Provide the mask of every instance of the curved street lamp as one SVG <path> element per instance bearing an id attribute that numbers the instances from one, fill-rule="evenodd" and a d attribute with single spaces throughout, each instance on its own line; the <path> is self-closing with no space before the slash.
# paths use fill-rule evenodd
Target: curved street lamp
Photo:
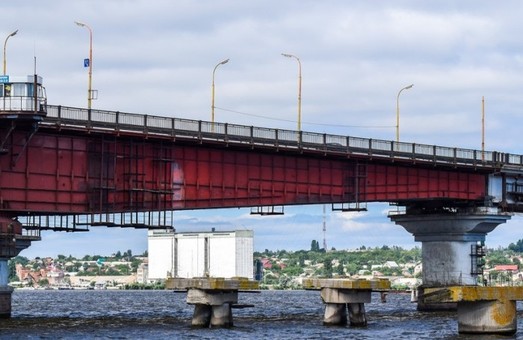
<path id="1" fill-rule="evenodd" d="M 229 62 L 229 59 L 226 59 L 220 62 L 214 67 L 212 77 L 212 96 L 211 113 L 211 117 L 212 127 L 214 130 L 214 117 L 215 117 L 214 113 L 215 107 L 214 103 L 215 95 L 215 73 L 217 68 L 221 65 L 225 64 Z"/>
<path id="2" fill-rule="evenodd" d="M 290 54 L 282 53 L 281 55 L 285 57 L 292 58 L 296 59 L 298 63 L 298 72 L 299 70 L 298 79 L 298 121 L 297 125 L 298 131 L 301 131 L 301 93 L 302 81 L 301 64 L 300 60 L 297 56 Z"/>
<path id="3" fill-rule="evenodd" d="M 411 89 L 414 85 L 414 83 L 403 88 L 399 91 L 397 96 L 396 111 L 396 142 L 399 142 L 399 133 L 400 117 L 399 98 L 402 91 L 404 90 Z"/>
<path id="4" fill-rule="evenodd" d="M 3 75 L 6 75 L 6 48 L 8 39 L 13 36 L 17 34 L 18 30 L 18 29 L 8 35 L 5 40 L 3 48 Z"/>
<path id="5" fill-rule="evenodd" d="M 88 96 L 87 98 L 88 102 L 88 109 L 91 109 L 92 99 L 92 67 L 93 63 L 92 58 L 92 38 L 93 34 L 92 33 L 92 29 L 86 24 L 81 22 L 75 21 L 75 24 L 81 27 L 84 27 L 88 29 L 89 33 L 89 56 L 88 63 L 89 61 L 88 82 Z"/>

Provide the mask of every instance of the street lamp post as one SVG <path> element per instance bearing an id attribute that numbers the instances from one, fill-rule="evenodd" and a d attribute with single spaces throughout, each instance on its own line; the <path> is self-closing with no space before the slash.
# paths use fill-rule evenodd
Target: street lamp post
<path id="1" fill-rule="evenodd" d="M 89 63 L 88 68 L 89 66 L 88 77 L 88 98 L 87 96 L 88 104 L 88 109 L 91 109 L 92 99 L 92 67 L 93 63 L 92 56 L 92 29 L 86 24 L 81 22 L 75 21 L 75 24 L 81 27 L 84 27 L 88 29 L 89 33 L 89 57 L 88 61 Z"/>
<path id="2" fill-rule="evenodd" d="M 411 89 L 414 85 L 414 83 L 403 88 L 399 91 L 397 96 L 396 115 L 396 142 L 400 143 L 399 142 L 399 132 L 400 118 L 400 114 L 399 99 L 400 95 L 403 90 Z"/>
<path id="3" fill-rule="evenodd" d="M 5 40 L 3 48 L 3 75 L 6 75 L 6 48 L 8 39 L 13 36 L 17 34 L 18 30 L 18 29 L 8 35 Z"/>
<path id="4" fill-rule="evenodd" d="M 215 95 L 215 73 L 217 68 L 221 65 L 225 64 L 229 62 L 229 59 L 225 59 L 217 64 L 214 68 L 213 70 L 212 81 L 212 96 L 211 113 L 211 117 L 212 127 L 214 130 L 214 119 L 215 115 L 214 113 L 215 107 L 214 103 Z"/>
<path id="5" fill-rule="evenodd" d="M 297 60 L 298 64 L 298 72 L 299 70 L 298 79 L 298 121 L 297 125 L 298 131 L 301 131 L 301 93 L 302 81 L 301 64 L 300 60 L 297 56 L 290 54 L 282 53 L 282 56 L 290 58 L 294 58 Z"/>

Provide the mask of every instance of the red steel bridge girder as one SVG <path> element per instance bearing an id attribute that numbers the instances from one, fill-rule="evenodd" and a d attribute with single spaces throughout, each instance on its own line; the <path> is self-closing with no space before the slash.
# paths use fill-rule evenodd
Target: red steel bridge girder
<path id="1" fill-rule="evenodd" d="M 243 149 L 182 143 L 151 138 L 119 137 L 112 134 L 85 133 L 69 134 L 51 130 L 37 132 L 27 147 L 24 147 L 24 132 L 17 131 L 13 134 L 8 152 L 0 156 L 0 211 L 14 216 L 22 213 L 44 214 L 70 214 L 204 208 L 243 207 L 250 206 L 359 202 L 400 202 L 433 199 L 479 201 L 486 196 L 486 175 L 470 170 L 435 167 L 411 166 L 401 163 L 349 159 L 340 157 L 278 152 L 274 150 Z"/>

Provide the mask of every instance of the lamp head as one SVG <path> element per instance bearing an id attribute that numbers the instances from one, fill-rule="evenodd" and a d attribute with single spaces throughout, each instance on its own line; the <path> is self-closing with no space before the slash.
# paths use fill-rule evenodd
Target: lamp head
<path id="1" fill-rule="evenodd" d="M 83 23 L 76 21 L 75 20 L 75 24 L 81 27 L 85 27 L 86 25 Z"/>
<path id="2" fill-rule="evenodd" d="M 415 85 L 413 84 L 406 86 L 405 89 L 410 89 Z"/>
<path id="3" fill-rule="evenodd" d="M 287 57 L 293 57 L 291 54 L 281 53 L 282 56 Z"/>
<path id="4" fill-rule="evenodd" d="M 17 34 L 18 30 L 19 29 L 16 30 L 9 35 L 11 37 Z"/>
<path id="5" fill-rule="evenodd" d="M 224 64 L 228 63 L 230 59 L 227 59 L 221 62 L 220 63 L 220 64 Z"/>

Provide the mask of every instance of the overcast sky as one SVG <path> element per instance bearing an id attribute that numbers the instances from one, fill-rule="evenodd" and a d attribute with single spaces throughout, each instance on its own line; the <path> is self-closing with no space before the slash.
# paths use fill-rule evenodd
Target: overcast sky
<path id="1" fill-rule="evenodd" d="M 89 52 L 89 31 L 73 23 L 79 20 L 93 29 L 93 89 L 98 90 L 98 100 L 93 102 L 93 108 L 204 120 L 210 120 L 212 71 L 220 61 L 230 58 L 229 63 L 219 66 L 216 72 L 215 121 L 290 129 L 296 129 L 298 64 L 295 59 L 282 57 L 281 53 L 290 53 L 300 58 L 302 67 L 302 130 L 394 140 L 396 132 L 396 101 L 399 90 L 412 83 L 414 87 L 400 93 L 401 116 L 400 131 L 401 141 L 481 149 L 481 102 L 485 96 L 485 145 L 487 149 L 521 154 L 520 140 L 523 79 L 522 1 L 431 1 L 391 1 L 223 0 L 195 1 L 167 0 L 119 1 L 113 0 L 1 1 L 0 37 L 19 30 L 7 43 L 7 73 L 14 76 L 32 74 L 36 57 L 37 72 L 43 76 L 50 104 L 87 107 L 87 69 L 82 65 Z M 175 212 L 175 227 L 180 231 L 219 229 L 255 229 L 255 249 L 309 249 L 313 239 L 323 242 L 323 220 L 322 205 L 307 207 L 286 207 L 285 215 L 276 217 L 251 216 L 248 209 Z M 365 246 L 397 245 L 409 248 L 417 245 L 405 230 L 388 220 L 388 204 L 371 204 L 367 213 L 331 213 L 328 205 L 326 219 L 328 248 L 347 249 Z M 127 249 L 140 254 L 147 248 L 146 231 L 93 228 L 89 233 L 73 234 L 45 232 L 42 239 L 20 254 L 26 256 L 108 254 Z M 487 246 L 505 246 L 523 237 L 523 224 L 518 216 L 487 236 Z"/>

